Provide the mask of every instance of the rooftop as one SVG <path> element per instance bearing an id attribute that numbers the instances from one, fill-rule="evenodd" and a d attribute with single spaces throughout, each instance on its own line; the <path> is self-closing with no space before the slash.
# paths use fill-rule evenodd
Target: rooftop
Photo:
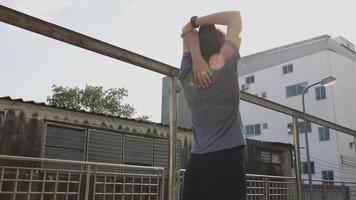
<path id="1" fill-rule="evenodd" d="M 0 97 L 0 100 L 5 100 L 18 103 L 24 104 L 28 104 L 33 105 L 40 106 L 57 109 L 75 112 L 81 112 L 79 113 L 89 114 L 106 117 L 118 119 L 131 121 L 149 124 L 151 125 L 155 125 L 164 127 L 168 127 L 168 125 L 160 123 L 151 122 L 149 121 L 139 120 L 134 118 L 130 118 L 117 116 L 99 113 L 94 112 L 90 112 L 85 110 L 69 109 L 65 107 L 62 107 L 54 105 L 50 105 L 43 102 L 36 102 L 32 100 L 26 101 L 20 98 L 14 99 L 8 96 L 3 96 L 5 97 Z M 184 127 L 178 127 L 178 129 L 185 131 L 192 131 L 192 129 L 182 128 Z"/>
<path id="2" fill-rule="evenodd" d="M 329 50 L 346 57 L 356 62 L 356 52 L 344 45 L 338 42 L 329 35 L 323 35 L 316 37 L 294 43 L 285 45 L 264 51 L 242 57 L 239 62 L 239 69 L 238 67 L 239 75 L 241 76 L 281 64 L 303 57 L 317 53 L 322 51 Z"/>

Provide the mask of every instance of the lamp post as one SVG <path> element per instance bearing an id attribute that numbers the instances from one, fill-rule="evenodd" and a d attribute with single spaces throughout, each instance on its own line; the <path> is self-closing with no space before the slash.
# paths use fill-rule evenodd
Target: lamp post
<path id="1" fill-rule="evenodd" d="M 304 119 L 303 126 L 305 135 L 306 155 L 307 159 L 308 177 L 308 181 L 310 189 L 310 193 L 311 195 L 312 185 L 312 178 L 311 171 L 310 158 L 309 147 L 308 138 L 308 134 L 306 120 L 305 103 L 304 96 L 307 90 L 312 87 L 318 84 L 320 84 L 325 87 L 335 83 L 336 79 L 335 77 L 329 76 L 313 84 L 312 84 L 304 89 L 302 95 L 303 116 L 303 121 Z"/>

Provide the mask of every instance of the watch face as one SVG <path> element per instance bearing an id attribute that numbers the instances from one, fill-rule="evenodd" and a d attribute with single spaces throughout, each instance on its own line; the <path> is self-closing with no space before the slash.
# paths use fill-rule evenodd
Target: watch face
<path id="1" fill-rule="evenodd" d="M 196 24 L 197 16 L 193 16 L 193 18 L 192 16 L 190 22 L 193 28 L 197 28 L 200 27 Z"/>

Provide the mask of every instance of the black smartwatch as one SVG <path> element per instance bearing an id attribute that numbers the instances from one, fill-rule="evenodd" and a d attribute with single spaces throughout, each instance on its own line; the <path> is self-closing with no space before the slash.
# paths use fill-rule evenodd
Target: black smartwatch
<path id="1" fill-rule="evenodd" d="M 190 19 L 190 24 L 191 24 L 193 28 L 197 28 L 200 26 L 196 24 L 197 18 L 199 17 L 195 16 L 192 16 Z"/>

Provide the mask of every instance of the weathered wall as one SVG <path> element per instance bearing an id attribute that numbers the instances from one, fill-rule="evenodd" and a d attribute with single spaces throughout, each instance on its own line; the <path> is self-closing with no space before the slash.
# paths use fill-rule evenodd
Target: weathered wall
<path id="1" fill-rule="evenodd" d="M 257 140 L 247 139 L 247 148 L 246 167 L 247 173 L 252 174 L 278 175 L 281 176 L 290 176 L 293 174 L 292 153 L 292 146 L 288 144 L 276 143 L 271 143 Z M 270 152 L 272 157 L 272 153 L 274 158 L 271 158 L 270 162 L 265 162 L 261 157 L 261 151 Z"/>
<path id="2" fill-rule="evenodd" d="M 68 110 L 47 106 L 30 103 L 26 103 L 17 101 L 0 99 L 0 154 L 11 155 L 31 156 L 42 157 L 42 152 L 43 142 L 46 122 L 51 122 L 62 123 L 70 125 L 102 129 L 107 131 L 122 132 L 135 135 L 143 135 L 160 138 L 168 138 L 169 134 L 169 127 L 158 124 L 118 118 L 114 117 Z M 185 166 L 191 147 L 193 138 L 191 130 L 183 130 L 178 130 L 177 139 L 181 142 L 182 148 L 182 155 L 183 166 Z"/>
<path id="3" fill-rule="evenodd" d="M 20 110 L 12 109 L 5 109 L 0 112 L 0 153 L 3 154 L 25 156 L 39 156 L 41 152 L 43 128 L 44 126 L 43 120 L 39 120 L 34 118 L 29 119 L 25 117 L 24 111 Z"/>
<path id="4" fill-rule="evenodd" d="M 72 111 L 40 105 L 0 99 L 0 154 L 41 157 L 44 144 L 44 137 L 46 122 L 52 122 L 86 128 L 92 128 L 135 135 L 145 135 L 157 138 L 167 138 L 169 134 L 169 127 L 158 124 L 123 119 L 75 111 Z M 292 175 L 291 145 L 285 144 L 270 143 L 261 141 L 251 140 L 247 140 L 248 143 L 246 164 L 248 173 L 278 175 Z M 189 156 L 193 140 L 193 136 L 191 130 L 186 130 L 178 129 L 178 139 L 182 147 L 182 167 L 186 166 Z M 261 149 L 273 152 L 278 152 L 281 161 L 280 165 L 261 163 L 260 154 Z"/>

